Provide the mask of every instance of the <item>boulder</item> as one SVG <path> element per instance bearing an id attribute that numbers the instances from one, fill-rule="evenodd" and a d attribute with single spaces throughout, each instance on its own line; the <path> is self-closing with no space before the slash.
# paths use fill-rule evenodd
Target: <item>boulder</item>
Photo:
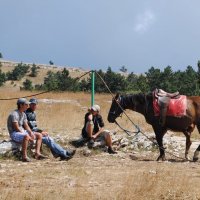
<path id="1" fill-rule="evenodd" d="M 10 140 L 6 141 L 8 140 L 2 140 L 4 141 L 0 141 L 0 155 L 3 155 L 11 151 L 15 152 L 20 150 L 21 148 L 21 144 L 17 144 L 16 142 Z"/>

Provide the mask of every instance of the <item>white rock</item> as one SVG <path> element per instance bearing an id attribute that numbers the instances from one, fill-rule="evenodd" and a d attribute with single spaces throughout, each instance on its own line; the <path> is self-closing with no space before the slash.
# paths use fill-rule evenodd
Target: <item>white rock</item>
<path id="1" fill-rule="evenodd" d="M 3 155 L 8 152 L 11 151 L 17 150 L 21 148 L 21 145 L 16 143 L 12 141 L 2 141 L 0 144 L 0 155 Z"/>
<path id="2" fill-rule="evenodd" d="M 87 157 L 91 155 L 91 150 L 87 149 L 84 149 L 83 151 L 83 155 Z"/>

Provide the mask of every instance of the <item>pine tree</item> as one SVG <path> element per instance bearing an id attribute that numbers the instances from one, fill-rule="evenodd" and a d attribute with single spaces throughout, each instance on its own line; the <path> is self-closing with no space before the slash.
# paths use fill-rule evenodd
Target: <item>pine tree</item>
<path id="1" fill-rule="evenodd" d="M 37 69 L 38 69 L 36 65 L 34 63 L 31 68 L 31 71 L 30 76 L 33 77 L 37 77 L 38 72 Z"/>

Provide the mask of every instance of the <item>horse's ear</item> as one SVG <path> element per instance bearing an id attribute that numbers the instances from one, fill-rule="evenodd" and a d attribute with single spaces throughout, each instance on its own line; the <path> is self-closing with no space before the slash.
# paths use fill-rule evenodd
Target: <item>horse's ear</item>
<path id="1" fill-rule="evenodd" d="M 118 92 L 117 94 L 116 94 L 114 99 L 117 101 L 119 99 L 120 95 Z"/>
<path id="2" fill-rule="evenodd" d="M 115 97 L 115 100 L 119 100 L 118 99 L 120 95 L 118 92 Z"/>
<path id="3" fill-rule="evenodd" d="M 118 92 L 113 99 L 113 101 L 117 101 L 117 103 L 120 97 L 120 94 Z"/>

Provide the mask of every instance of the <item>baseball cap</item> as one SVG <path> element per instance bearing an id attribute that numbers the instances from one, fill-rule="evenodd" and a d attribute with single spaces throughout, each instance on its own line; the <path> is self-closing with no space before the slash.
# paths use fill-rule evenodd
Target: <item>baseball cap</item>
<path id="1" fill-rule="evenodd" d="M 38 102 L 36 98 L 32 98 L 29 100 L 30 104 L 38 104 Z"/>
<path id="2" fill-rule="evenodd" d="M 28 100 L 25 98 L 19 98 L 17 101 L 17 105 L 22 104 L 30 104 Z"/>
<path id="3" fill-rule="evenodd" d="M 93 105 L 91 108 L 91 110 L 96 111 L 100 112 L 98 111 L 100 111 L 100 106 L 96 104 L 97 105 Z"/>

